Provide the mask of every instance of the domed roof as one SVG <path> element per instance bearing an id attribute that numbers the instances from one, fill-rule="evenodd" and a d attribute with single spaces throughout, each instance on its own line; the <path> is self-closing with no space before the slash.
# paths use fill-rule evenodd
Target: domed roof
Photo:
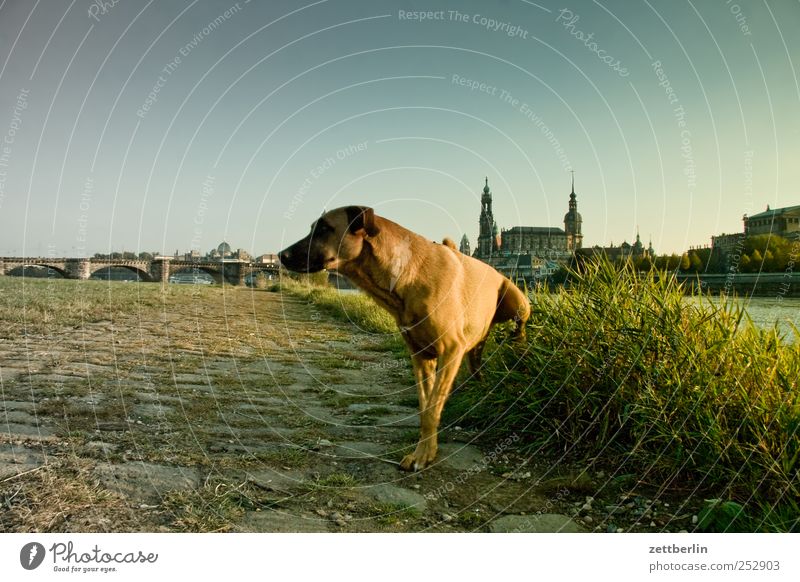
<path id="1" fill-rule="evenodd" d="M 223 241 L 217 248 L 218 252 L 221 254 L 231 253 L 232 251 L 230 246 L 227 242 Z"/>
<path id="2" fill-rule="evenodd" d="M 483 190 L 483 191 L 485 194 L 489 194 L 490 193 L 490 189 L 488 185 L 488 177 L 486 177 L 485 182 L 485 186 Z"/>
<path id="3" fill-rule="evenodd" d="M 564 219 L 565 222 L 573 220 L 574 215 L 574 219 L 578 222 L 582 222 L 582 218 L 581 214 L 576 211 L 575 211 L 573 215 L 573 211 L 567 211 L 569 212 L 565 214 Z"/>

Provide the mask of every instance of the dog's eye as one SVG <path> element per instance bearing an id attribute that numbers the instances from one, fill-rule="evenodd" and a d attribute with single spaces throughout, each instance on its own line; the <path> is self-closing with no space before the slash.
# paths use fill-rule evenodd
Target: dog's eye
<path id="1" fill-rule="evenodd" d="M 323 235 L 332 232 L 333 228 L 327 223 L 323 221 L 318 221 L 314 226 L 312 232 L 317 235 Z"/>

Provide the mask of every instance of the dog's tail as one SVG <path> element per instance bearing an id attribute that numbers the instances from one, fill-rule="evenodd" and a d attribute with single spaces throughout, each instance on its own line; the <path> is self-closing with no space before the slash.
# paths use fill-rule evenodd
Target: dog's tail
<path id="1" fill-rule="evenodd" d="M 447 247 L 455 251 L 459 251 L 458 250 L 454 241 L 448 237 L 447 237 L 443 239 L 442 244 Z"/>

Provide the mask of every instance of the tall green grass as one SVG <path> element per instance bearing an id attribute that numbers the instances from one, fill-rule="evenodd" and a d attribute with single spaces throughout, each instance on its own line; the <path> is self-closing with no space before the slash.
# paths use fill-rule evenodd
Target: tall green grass
<path id="1" fill-rule="evenodd" d="M 783 531 L 800 528 L 800 386 L 800 344 L 796 328 L 792 338 L 782 338 L 776 330 L 757 329 L 734 301 L 713 304 L 708 297 L 687 303 L 683 289 L 672 277 L 638 273 L 603 262 L 586 266 L 582 273 L 573 273 L 569 289 L 555 294 L 534 292 L 525 345 L 497 344 L 485 365 L 483 382 L 470 382 L 458 391 L 448 406 L 448 414 L 464 423 L 522 436 L 531 450 L 570 452 L 588 458 L 600 458 L 626 466 L 644 480 L 742 503 L 750 518 L 746 529 Z"/>
<path id="2" fill-rule="evenodd" d="M 340 320 L 352 323 L 356 328 L 369 333 L 386 335 L 400 342 L 398 329 L 395 321 L 385 310 L 380 307 L 369 297 L 361 292 L 343 293 L 327 284 L 327 273 L 324 279 L 317 278 L 313 276 L 297 277 L 282 276 L 280 282 L 272 286 L 271 291 L 283 292 L 314 304 L 322 310 Z"/>

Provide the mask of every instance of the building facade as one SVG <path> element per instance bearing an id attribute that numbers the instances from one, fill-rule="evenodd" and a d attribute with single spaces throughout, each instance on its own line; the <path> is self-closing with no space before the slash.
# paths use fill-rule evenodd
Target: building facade
<path id="1" fill-rule="evenodd" d="M 564 228 L 543 226 L 516 226 L 499 231 L 492 210 L 492 196 L 487 177 L 481 198 L 481 211 L 479 217 L 479 233 L 477 243 L 472 256 L 486 262 L 513 280 L 519 278 L 528 280 L 549 275 L 561 264 L 568 262 L 575 251 L 581 248 L 583 243 L 582 226 L 582 218 L 577 209 L 577 197 L 574 190 L 574 178 L 568 204 L 568 211 L 564 218 Z M 465 234 L 461 241 L 460 250 L 469 254 L 470 244 Z"/>
<path id="2" fill-rule="evenodd" d="M 780 236 L 791 241 L 800 241 L 800 205 L 782 208 L 772 209 L 768 206 L 765 211 L 751 216 L 743 215 L 743 232 L 712 236 L 711 241 L 712 252 L 716 253 L 727 266 L 740 255 L 744 248 L 746 238 L 759 235 L 769 235 Z"/>
<path id="3" fill-rule="evenodd" d="M 766 211 L 749 217 L 746 214 L 743 218 L 744 226 L 744 234 L 746 237 L 764 234 L 769 234 L 781 236 L 790 240 L 800 240 L 800 205 L 775 209 L 771 209 L 767 206 Z"/>
<path id="4" fill-rule="evenodd" d="M 492 211 L 492 196 L 487 177 L 481 200 L 481 210 L 479 218 L 479 228 L 478 243 L 473 254 L 474 257 L 484 260 L 499 256 L 527 254 L 543 258 L 558 259 L 567 259 L 575 250 L 582 248 L 582 218 L 577 209 L 577 197 L 574 190 L 574 179 L 569 199 L 568 211 L 564 218 L 564 230 L 558 227 L 516 226 L 499 232 Z"/>
<path id="5" fill-rule="evenodd" d="M 655 258 L 655 252 L 651 241 L 646 249 L 641 240 L 639 233 L 637 232 L 635 241 L 632 245 L 625 240 L 621 245 L 617 246 L 613 244 L 607 247 L 595 246 L 585 250 L 588 252 L 581 253 L 585 256 L 596 256 L 603 255 L 613 262 L 621 261 L 641 259 L 646 257 L 651 259 Z"/>

